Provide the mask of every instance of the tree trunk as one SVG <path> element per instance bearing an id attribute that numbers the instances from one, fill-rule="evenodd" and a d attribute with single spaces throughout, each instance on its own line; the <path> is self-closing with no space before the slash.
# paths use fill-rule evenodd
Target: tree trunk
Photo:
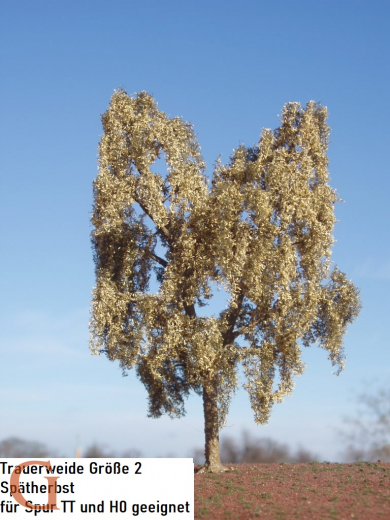
<path id="1" fill-rule="evenodd" d="M 205 427 L 205 464 L 200 472 L 206 472 L 217 473 L 228 470 L 221 464 L 220 457 L 219 434 L 218 418 L 217 395 L 217 385 L 215 381 L 203 386 L 203 403 Z"/>

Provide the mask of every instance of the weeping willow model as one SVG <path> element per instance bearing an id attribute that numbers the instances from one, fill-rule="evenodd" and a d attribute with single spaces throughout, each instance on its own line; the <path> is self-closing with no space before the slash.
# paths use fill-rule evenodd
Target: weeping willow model
<path id="1" fill-rule="evenodd" d="M 93 239 L 96 276 L 91 315 L 91 348 L 94 353 L 104 353 L 112 360 L 118 359 L 123 369 L 135 368 L 149 395 L 149 417 L 160 417 L 164 412 L 175 418 L 184 414 L 184 401 L 191 390 L 203 396 L 205 427 L 205 471 L 218 472 L 223 470 L 219 452 L 219 430 L 224 425 L 230 400 L 237 386 L 237 368 L 242 363 L 247 379 L 246 386 L 257 423 L 268 422 L 272 405 L 293 392 L 293 376 L 303 373 L 301 347 L 316 343 L 328 351 L 331 362 L 341 371 L 344 359 L 342 341 L 347 326 L 358 315 L 360 304 L 357 288 L 330 261 L 337 194 L 328 184 L 327 151 L 329 129 L 326 123 L 327 109 L 311 101 L 304 109 L 297 103 L 288 103 L 283 109 L 280 126 L 276 131 L 264 130 L 258 144 L 252 148 L 238 147 L 225 167 L 218 160 L 210 185 L 204 173 L 205 167 L 192 126 L 179 118 L 170 118 L 158 108 L 152 96 L 144 92 L 132 97 L 121 89 L 114 93 L 107 111 L 102 118 L 104 132 L 100 145 L 99 174 L 94 182 Z M 230 294 L 225 310 L 217 316 L 201 317 L 196 311 L 212 297 L 212 289 L 219 286 Z M 149 284 L 153 271 L 159 284 L 158 292 L 150 293 Z M 166 166 L 166 172 L 155 173 L 157 159 Z M 278 372 L 280 382 L 277 387 L 273 383 Z"/>

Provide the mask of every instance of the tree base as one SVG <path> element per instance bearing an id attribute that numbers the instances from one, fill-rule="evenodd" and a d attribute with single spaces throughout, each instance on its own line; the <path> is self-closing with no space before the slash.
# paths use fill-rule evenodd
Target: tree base
<path id="1" fill-rule="evenodd" d="M 226 467 L 221 464 L 206 464 L 201 467 L 197 473 L 199 474 L 204 473 L 220 473 L 233 470 L 233 468 L 230 468 Z"/>

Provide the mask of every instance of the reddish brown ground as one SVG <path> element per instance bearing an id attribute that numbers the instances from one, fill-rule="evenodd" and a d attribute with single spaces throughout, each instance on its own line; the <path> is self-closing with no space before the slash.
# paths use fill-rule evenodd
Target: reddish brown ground
<path id="1" fill-rule="evenodd" d="M 390 520 L 390 463 L 377 463 L 361 462 L 350 464 L 325 463 L 304 464 L 251 464 L 227 465 L 233 470 L 219 474 L 197 474 L 199 467 L 195 467 L 195 519 L 225 520 L 238 519 L 285 520 L 293 519 L 308 520 L 325 520 L 329 519 L 342 520 Z"/>

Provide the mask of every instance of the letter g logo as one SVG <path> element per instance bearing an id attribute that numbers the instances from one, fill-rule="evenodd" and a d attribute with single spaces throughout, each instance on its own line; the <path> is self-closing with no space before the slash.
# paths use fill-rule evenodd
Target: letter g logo
<path id="1" fill-rule="evenodd" d="M 48 489 L 48 503 L 45 505 L 36 505 L 28 503 L 19 490 L 19 482 L 22 471 L 26 466 L 34 465 L 45 466 L 51 472 L 50 460 L 46 462 L 44 461 L 39 461 L 33 460 L 22 463 L 15 467 L 11 475 L 10 481 L 10 485 L 14 486 L 15 492 L 13 492 L 13 496 L 18 503 L 25 507 L 36 510 L 48 509 L 53 510 L 60 510 L 57 506 L 56 482 L 59 477 L 50 476 L 46 478 L 49 484 Z M 16 473 L 17 467 L 20 470 Z"/>

